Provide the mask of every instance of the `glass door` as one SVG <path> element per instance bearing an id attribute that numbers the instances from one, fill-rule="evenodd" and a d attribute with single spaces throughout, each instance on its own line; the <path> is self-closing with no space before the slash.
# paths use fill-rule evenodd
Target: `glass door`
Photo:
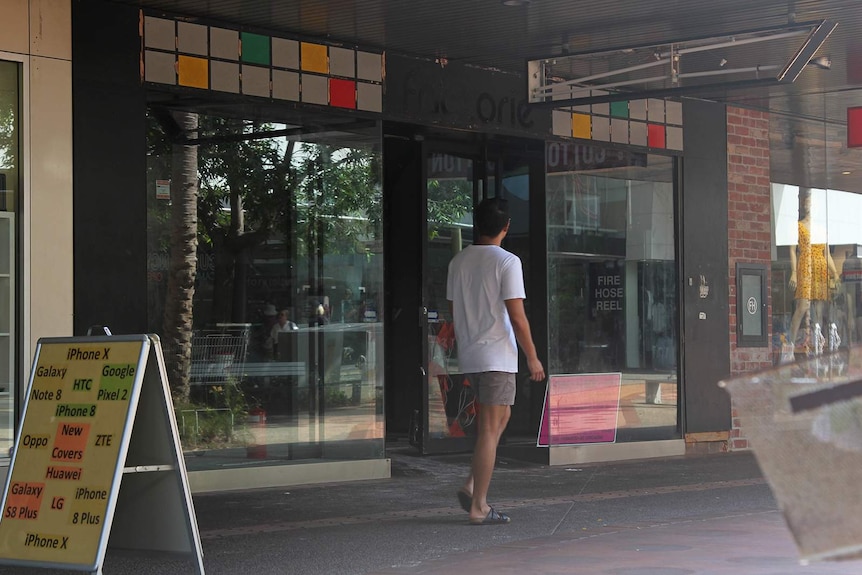
<path id="1" fill-rule="evenodd" d="M 463 155 L 457 155 L 441 151 L 431 151 L 425 154 L 425 227 L 423 235 L 424 269 L 422 286 L 425 353 L 423 403 L 424 411 L 422 451 L 428 453 L 468 450 L 471 446 L 475 430 L 476 413 L 473 392 L 459 368 L 451 314 L 446 294 L 446 284 L 449 260 L 473 241 L 472 210 L 478 197 L 480 176 L 478 159 Z"/>

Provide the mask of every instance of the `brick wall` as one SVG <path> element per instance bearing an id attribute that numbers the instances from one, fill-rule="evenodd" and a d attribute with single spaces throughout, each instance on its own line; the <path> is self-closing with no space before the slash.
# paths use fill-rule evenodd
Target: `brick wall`
<path id="1" fill-rule="evenodd" d="M 729 327 L 731 375 L 735 376 L 772 366 L 771 347 L 737 348 L 736 321 L 737 308 L 736 293 L 736 262 L 765 264 L 767 268 L 767 284 L 770 284 L 771 242 L 771 208 L 769 126 L 769 114 L 765 112 L 727 106 L 728 218 Z M 732 408 L 732 425 L 729 449 L 748 449 L 748 442 L 740 425 L 736 410 Z M 771 288 L 767 285 L 767 317 L 768 341 L 772 342 L 771 319 L 772 315 Z"/>

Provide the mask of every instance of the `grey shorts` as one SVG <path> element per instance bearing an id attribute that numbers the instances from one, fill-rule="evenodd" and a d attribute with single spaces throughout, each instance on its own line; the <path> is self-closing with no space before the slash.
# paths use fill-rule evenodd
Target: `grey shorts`
<path id="1" fill-rule="evenodd" d="M 480 405 L 504 405 L 509 406 L 513 405 L 516 393 L 516 373 L 494 371 L 475 373 L 466 374 L 475 390 Z"/>

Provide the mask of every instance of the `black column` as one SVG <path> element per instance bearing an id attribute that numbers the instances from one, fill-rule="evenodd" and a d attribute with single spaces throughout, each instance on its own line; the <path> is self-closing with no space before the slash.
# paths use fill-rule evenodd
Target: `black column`
<path id="1" fill-rule="evenodd" d="M 682 293 L 684 405 L 685 431 L 689 433 L 730 430 L 730 402 L 728 394 L 717 386 L 717 382 L 730 374 L 730 359 L 728 293 L 728 220 L 726 107 L 722 104 L 687 99 L 683 104 L 685 155 L 683 169 L 681 206 L 682 252 Z M 701 276 L 708 287 L 708 295 L 701 297 Z"/>
<path id="2" fill-rule="evenodd" d="M 114 333 L 143 333 L 147 328 L 146 251 L 146 137 L 145 128 L 146 98 L 140 79 L 139 62 L 140 56 L 139 11 L 133 7 L 92 0 L 74 0 L 72 6 L 72 79 L 74 147 L 73 205 L 74 243 L 74 335 L 83 335 L 89 326 L 95 324 L 108 325 Z"/>

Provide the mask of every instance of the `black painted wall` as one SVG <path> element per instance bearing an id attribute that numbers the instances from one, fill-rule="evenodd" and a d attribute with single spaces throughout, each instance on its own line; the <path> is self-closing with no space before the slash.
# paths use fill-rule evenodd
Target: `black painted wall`
<path id="1" fill-rule="evenodd" d="M 147 324 L 146 260 L 146 151 L 145 128 L 146 101 L 139 70 L 140 47 L 138 9 L 92 0 L 74 0 L 72 4 L 72 69 L 74 152 L 73 200 L 74 250 L 74 334 L 83 335 L 92 324 L 107 324 L 115 334 L 145 332 Z"/>
<path id="2" fill-rule="evenodd" d="M 683 104 L 685 156 L 683 169 L 681 206 L 682 256 L 682 316 L 683 328 L 682 349 L 684 386 L 683 413 L 686 433 L 730 430 L 730 402 L 728 394 L 717 386 L 717 382 L 730 374 L 730 358 L 728 294 L 728 208 L 727 177 L 726 112 L 725 105 L 697 100 L 686 100 Z M 701 297 L 701 275 L 710 289 L 707 296 Z"/>

